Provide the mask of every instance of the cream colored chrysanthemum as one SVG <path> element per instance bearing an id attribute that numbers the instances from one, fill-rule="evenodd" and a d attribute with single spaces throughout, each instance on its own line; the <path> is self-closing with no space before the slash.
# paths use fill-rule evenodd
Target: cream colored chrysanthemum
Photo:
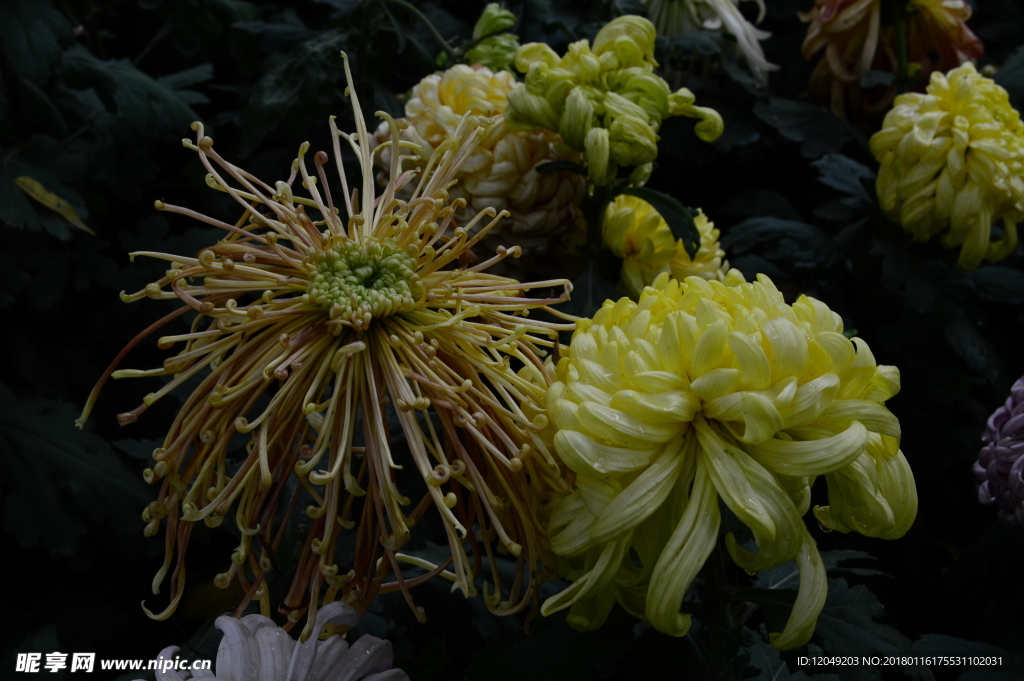
<path id="1" fill-rule="evenodd" d="M 417 145 L 420 150 L 403 164 L 407 167 L 422 167 L 436 148 L 453 134 L 465 114 L 481 117 L 487 125 L 486 133 L 457 175 L 458 183 L 451 190 L 452 199 L 465 199 L 466 206 L 456 213 L 455 220 L 463 225 L 485 209 L 506 210 L 511 214 L 482 244 L 489 248 L 517 245 L 523 250 L 523 266 L 537 266 L 537 258 L 551 260 L 556 249 L 576 231 L 583 227 L 578 206 L 583 199 L 584 182 L 580 176 L 566 172 L 543 174 L 537 172 L 537 165 L 556 160 L 577 160 L 580 155 L 570 150 L 558 151 L 563 146 L 557 134 L 547 130 L 510 131 L 503 116 L 507 106 L 507 95 L 516 85 L 515 77 L 508 71 L 493 72 L 484 66 L 457 65 L 440 74 L 429 75 L 414 87 L 406 107 L 405 127 L 401 133 L 402 140 Z M 391 148 L 384 148 L 377 163 L 385 168 L 390 166 Z M 377 141 L 386 141 L 390 133 L 385 122 L 377 130 Z"/>
<path id="2" fill-rule="evenodd" d="M 662 272 L 669 272 L 675 278 L 681 280 L 689 276 L 697 276 L 707 279 L 723 279 L 728 269 L 728 263 L 719 243 L 719 232 L 701 211 L 693 218 L 701 239 L 699 248 L 692 260 L 680 240 L 674 239 L 667 223 L 651 205 L 639 198 L 620 194 L 607 208 L 603 228 L 604 243 L 615 255 L 623 260 L 621 284 L 626 293 L 634 298 Z"/>
<path id="3" fill-rule="evenodd" d="M 1000 260 L 1008 256 L 1017 243 L 1017 222 L 1024 218 L 1024 129 L 1018 113 L 1010 104 L 1007 92 L 993 81 L 977 73 L 970 62 L 945 74 L 933 73 L 926 94 L 910 93 L 899 96 L 885 119 L 883 128 L 870 139 L 871 149 L 881 166 L 877 178 L 877 191 L 883 211 L 921 242 L 944 232 L 940 243 L 947 248 L 961 247 L 957 265 L 966 270 L 975 269 L 983 259 Z M 1000 218 L 1003 223 L 1003 239 L 991 242 L 991 226 Z"/>
<path id="4" fill-rule="evenodd" d="M 562 462 L 576 474 L 575 490 L 553 510 L 550 527 L 552 551 L 569 559 L 571 587 L 544 602 L 544 614 L 570 607 L 569 622 L 584 630 L 600 626 L 615 602 L 669 635 L 685 635 L 691 616 L 679 612 L 685 593 L 717 542 L 720 522 L 719 497 L 752 531 L 757 545 L 741 546 L 729 533 L 725 544 L 735 563 L 749 571 L 764 571 L 796 559 L 802 582 L 785 631 L 771 634 L 774 645 L 785 650 L 807 642 L 826 595 L 826 574 L 815 544 L 801 518 L 810 507 L 810 488 L 816 476 L 826 476 L 830 505 L 813 509 L 817 520 L 829 529 L 891 539 L 904 535 L 916 517 L 917 497 L 911 471 L 899 449 L 900 425 L 883 403 L 900 389 L 897 368 L 877 365 L 865 342 L 843 336 L 841 318 L 820 301 L 803 296 L 791 307 L 766 276 L 747 284 L 735 269 L 721 282 L 691 277 L 680 283 L 663 274 L 634 301 L 607 301 L 593 319 L 579 321 L 568 352 L 557 364 L 557 381 L 547 391 L 547 410 L 557 431 L 553 441 Z"/>

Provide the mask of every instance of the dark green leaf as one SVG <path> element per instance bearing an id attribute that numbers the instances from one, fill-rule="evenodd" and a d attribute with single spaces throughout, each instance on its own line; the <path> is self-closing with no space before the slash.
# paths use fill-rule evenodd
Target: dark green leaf
<path id="1" fill-rule="evenodd" d="M 646 187 L 634 187 L 626 187 L 621 193 L 640 198 L 650 204 L 662 217 L 668 225 L 674 237 L 683 241 L 684 248 L 691 258 L 695 256 L 700 246 L 700 234 L 694 222 L 697 212 L 690 208 L 683 206 L 679 201 L 665 193 Z"/>
<path id="2" fill-rule="evenodd" d="M 967 670 L 960 676 L 958 681 L 1018 681 L 1024 677 L 1024 655 L 1012 652 L 999 647 L 946 635 L 934 634 L 926 634 L 912 645 L 914 651 L 920 655 L 980 657 L 999 658 L 999 664 L 995 665 L 975 666 Z"/>
<path id="3" fill-rule="evenodd" d="M 603 304 L 607 300 L 617 300 L 622 296 L 614 279 L 605 277 L 596 263 L 588 261 L 581 275 L 571 283 L 573 287 L 571 297 L 569 301 L 557 307 L 563 313 L 582 317 L 591 317 Z"/>
<path id="4" fill-rule="evenodd" d="M 859 202 L 871 203 L 874 195 L 865 188 L 864 180 L 874 181 L 875 174 L 868 168 L 845 156 L 837 154 L 829 154 L 812 163 L 821 173 L 818 181 L 848 195 L 849 198 L 841 200 L 848 205 L 855 205 Z"/>
<path id="5" fill-rule="evenodd" d="M 850 588 L 845 579 L 829 579 L 826 603 L 818 617 L 814 638 L 819 641 L 825 652 L 832 655 L 887 655 L 912 656 L 911 642 L 890 626 L 876 621 L 884 616 L 885 608 L 864 584 Z M 879 668 L 867 666 L 843 667 L 844 679 L 851 681 L 876 681 L 882 678 Z M 905 673 L 914 679 L 933 679 L 931 672 L 926 666 L 901 666 Z"/>
<path id="6" fill-rule="evenodd" d="M 790 265 L 796 268 L 814 270 L 832 268 L 843 260 L 843 255 L 838 245 L 826 234 L 814 226 L 795 221 L 768 217 L 748 219 L 732 227 L 721 239 L 722 246 L 729 252 L 739 255 L 752 251 L 784 267 Z"/>
<path id="7" fill-rule="evenodd" d="M 968 276 L 975 290 L 980 297 L 997 303 L 1009 305 L 1019 305 L 1024 304 L 1024 272 L 1006 267 L 996 266 L 986 266 L 972 272 Z"/>
<path id="8" fill-rule="evenodd" d="M 71 25 L 47 0 L 7 0 L 0 4 L 0 40 L 15 72 L 40 86 L 48 80 L 52 66 L 60 56 L 61 42 L 67 43 L 73 40 Z"/>
<path id="9" fill-rule="evenodd" d="M 807 676 L 802 670 L 791 674 L 786 662 L 782 659 L 780 651 L 764 641 L 759 640 L 747 648 L 750 655 L 750 664 L 761 672 L 757 676 L 749 677 L 751 681 L 802 681 L 806 679 L 813 679 L 817 681 L 839 681 L 839 677 L 834 674 L 820 674 Z"/>
<path id="10" fill-rule="evenodd" d="M 828 111 L 809 102 L 772 97 L 767 101 L 758 101 L 754 108 L 755 114 L 767 123 L 777 128 L 784 137 L 801 144 L 801 152 L 805 157 L 816 158 L 826 153 L 836 153 L 849 143 L 862 137 L 858 132 Z"/>
<path id="11" fill-rule="evenodd" d="M 949 345 L 974 374 L 994 387 L 1002 383 L 1004 373 L 1002 363 L 996 350 L 982 331 L 961 312 L 956 310 L 948 312 L 945 322 L 945 337 Z"/>
<path id="12" fill-rule="evenodd" d="M 0 465 L 6 498 L 2 512 L 5 530 L 13 532 L 22 547 L 29 548 L 41 545 L 54 554 L 69 556 L 77 552 L 89 525 L 100 527 L 112 540 L 118 535 L 139 533 L 138 514 L 149 500 L 141 476 L 128 471 L 104 440 L 91 433 L 75 428 L 76 409 L 70 404 L 42 399 L 20 399 L 7 387 L 0 384 L 0 448 L 4 452 Z"/>
<path id="13" fill-rule="evenodd" d="M 1007 90 L 1015 107 L 1019 109 L 1024 105 L 1024 46 L 1021 46 L 1008 58 L 996 74 L 994 80 L 1000 85 Z"/>
<path id="14" fill-rule="evenodd" d="M 156 80 L 138 69 L 128 60 L 105 61 L 97 58 L 81 45 L 75 45 L 65 53 L 64 62 L 70 81 L 74 87 L 81 89 L 93 88 L 109 110 L 116 111 L 118 117 L 141 131 L 157 131 L 184 127 L 199 117 L 168 83 Z"/>

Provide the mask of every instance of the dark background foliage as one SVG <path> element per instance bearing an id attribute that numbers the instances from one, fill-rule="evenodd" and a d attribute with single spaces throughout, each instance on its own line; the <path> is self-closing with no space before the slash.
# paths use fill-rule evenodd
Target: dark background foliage
<path id="1" fill-rule="evenodd" d="M 5 678 L 17 651 L 97 651 L 99 658 L 150 657 L 170 643 L 205 657 L 217 649 L 212 620 L 233 605 L 210 581 L 222 569 L 231 531 L 198 532 L 190 550 L 189 591 L 176 616 L 159 624 L 146 619 L 138 602 L 163 603 L 149 592 L 163 542 L 142 537 L 139 514 L 152 495 L 140 472 L 177 405 L 159 405 L 137 423 L 121 430 L 113 416 L 136 405 L 148 388 L 137 381 L 110 382 L 84 431 L 72 424 L 95 379 L 131 336 L 170 310 L 160 302 L 121 303 L 117 292 L 137 290 L 161 274 L 160 264 L 128 260 L 136 249 L 191 253 L 217 236 L 186 218 L 155 214 L 153 200 L 164 199 L 234 221 L 229 205 L 205 186 L 203 169 L 180 143 L 192 120 L 203 120 L 219 151 L 262 178 L 284 178 L 300 141 L 326 148 L 328 114 L 350 130 L 339 52 L 348 52 L 364 109 L 401 114 L 403 93 L 466 44 L 483 2 L 367 0 L 244 2 L 240 0 L 5 0 L 0 3 L 0 310 L 0 510 L 6 571 L 0 651 Z M 906 537 L 893 543 L 813 530 L 831 568 L 829 599 L 810 648 L 781 655 L 764 642 L 761 631 L 792 602 L 792 570 L 732 579 L 753 589 L 778 588 L 777 609 L 765 600 L 733 645 L 735 675 L 763 679 L 798 678 L 796 655 L 818 652 L 896 653 L 1018 651 L 1024 636 L 1023 536 L 994 523 L 994 511 L 978 504 L 971 469 L 986 418 L 1024 369 L 1024 261 L 1020 249 L 1006 262 L 960 273 L 950 251 L 916 243 L 880 216 L 873 190 L 876 165 L 866 146 L 871 129 L 853 129 L 803 96 L 810 67 L 798 54 L 805 27 L 795 16 L 810 0 L 769 0 L 767 55 L 783 69 L 773 75 L 769 93 L 758 90 L 726 38 L 704 32 L 658 46 L 675 79 L 724 116 L 727 133 L 712 146 L 697 141 L 687 120 L 668 120 L 662 130 L 661 155 L 649 185 L 703 210 L 720 226 L 731 261 L 748 275 L 766 272 L 790 298 L 804 292 L 824 300 L 869 342 L 879 362 L 900 366 L 904 391 L 889 404 L 903 425 L 903 449 L 913 467 L 921 500 L 918 521 Z M 430 621 L 419 626 L 399 598 L 382 597 L 359 628 L 393 639 L 399 664 L 415 679 L 545 679 L 638 678 L 668 670 L 679 677 L 700 663 L 696 645 L 663 636 L 618 611 L 600 632 L 579 635 L 559 617 L 545 618 L 496 620 L 477 602 L 450 596 L 444 584 L 429 584 L 416 591 Z M 542 40 L 560 50 L 619 14 L 644 11 L 635 0 L 560 3 L 512 2 L 522 42 Z M 986 0 L 971 23 L 1019 109 L 1024 103 L 1024 10 L 1017 0 Z M 70 204 L 96 235 L 87 234 L 27 196 L 13 181 L 29 175 Z M 880 673 L 861 668 L 842 672 L 850 678 L 928 678 L 928 670 L 911 668 Z M 153 367 L 163 356 L 150 341 L 131 353 L 126 366 Z M 1003 678 L 1019 678 L 1021 660 L 1008 655 Z M 616 272 L 608 270 L 604 287 L 613 290 Z"/>

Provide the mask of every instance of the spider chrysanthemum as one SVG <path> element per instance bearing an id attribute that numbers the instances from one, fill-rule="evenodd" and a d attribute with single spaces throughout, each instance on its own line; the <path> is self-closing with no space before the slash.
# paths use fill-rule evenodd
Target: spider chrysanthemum
<path id="1" fill-rule="evenodd" d="M 482 209 L 469 225 L 454 223 L 462 199 L 449 200 L 449 190 L 486 131 L 482 121 L 467 114 L 448 139 L 438 144 L 422 173 L 400 172 L 401 155 L 392 153 L 388 183 L 379 195 L 375 190 L 374 159 L 384 147 L 410 148 L 389 116 L 391 139 L 374 147 L 354 91 L 350 93 L 357 133 L 340 133 L 331 119 L 338 191 L 332 194 L 327 176 L 328 154 L 317 152 L 311 175 L 303 143 L 288 180 L 269 185 L 222 158 L 197 122 L 195 142 L 184 140 L 208 169 L 208 185 L 231 196 L 244 212 L 234 225 L 157 201 L 158 209 L 194 217 L 226 231 L 223 239 L 193 257 L 143 252 L 171 263 L 164 277 L 124 300 L 165 299 L 185 304 L 138 336 L 126 349 L 179 314 L 193 316 L 188 332 L 161 337 L 159 347 L 184 346 L 160 368 L 148 371 L 114 371 L 116 361 L 91 395 L 80 423 L 88 416 L 105 376 L 170 376 L 170 380 L 118 420 L 131 423 L 152 404 L 189 380 L 197 381 L 145 475 L 161 492 L 143 514 L 149 536 L 166 523 L 166 557 L 154 584 L 154 593 L 172 567 L 170 605 L 156 617 L 168 617 L 182 596 L 188 538 L 195 522 L 216 526 L 233 508 L 241 539 L 229 569 L 215 580 L 222 587 L 238 578 L 250 598 L 270 610 L 267 576 L 274 573 L 288 519 L 298 505 L 308 516 L 306 541 L 280 609 L 293 624 L 307 611 L 311 623 L 320 604 L 342 598 L 364 609 L 377 592 L 401 589 L 412 606 L 406 587 L 440 573 L 470 596 L 485 556 L 496 591 L 486 597 L 492 611 L 515 612 L 531 599 L 543 564 L 543 530 L 534 513 L 546 484 L 559 485 L 558 465 L 541 437 L 545 347 L 551 347 L 561 325 L 529 317 L 529 312 L 566 299 L 570 287 L 564 279 L 526 284 L 486 273 L 487 267 L 518 251 L 504 248 L 478 264 L 470 251 L 504 215 Z M 433 506 L 447 534 L 450 559 L 440 566 L 398 552 L 416 521 Z M 341 529 L 356 528 L 353 564 L 342 569 L 334 558 Z M 517 556 L 517 578 L 502 591 L 493 550 Z M 361 165 L 358 190 L 350 191 L 341 160 L 342 142 L 351 147 Z M 240 433 L 250 438 L 240 458 L 234 457 L 230 441 Z M 424 576 L 402 578 L 401 563 L 428 569 Z M 309 196 L 300 198 L 296 179 Z"/>

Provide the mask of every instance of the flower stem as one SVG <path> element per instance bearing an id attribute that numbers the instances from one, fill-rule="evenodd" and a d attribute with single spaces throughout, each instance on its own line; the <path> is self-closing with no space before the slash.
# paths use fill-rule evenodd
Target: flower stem
<path id="1" fill-rule="evenodd" d="M 459 52 L 454 48 L 441 36 L 439 32 L 429 19 L 415 6 L 404 0 L 384 0 L 399 6 L 413 13 L 425 26 L 444 51 L 451 57 L 459 56 Z"/>

